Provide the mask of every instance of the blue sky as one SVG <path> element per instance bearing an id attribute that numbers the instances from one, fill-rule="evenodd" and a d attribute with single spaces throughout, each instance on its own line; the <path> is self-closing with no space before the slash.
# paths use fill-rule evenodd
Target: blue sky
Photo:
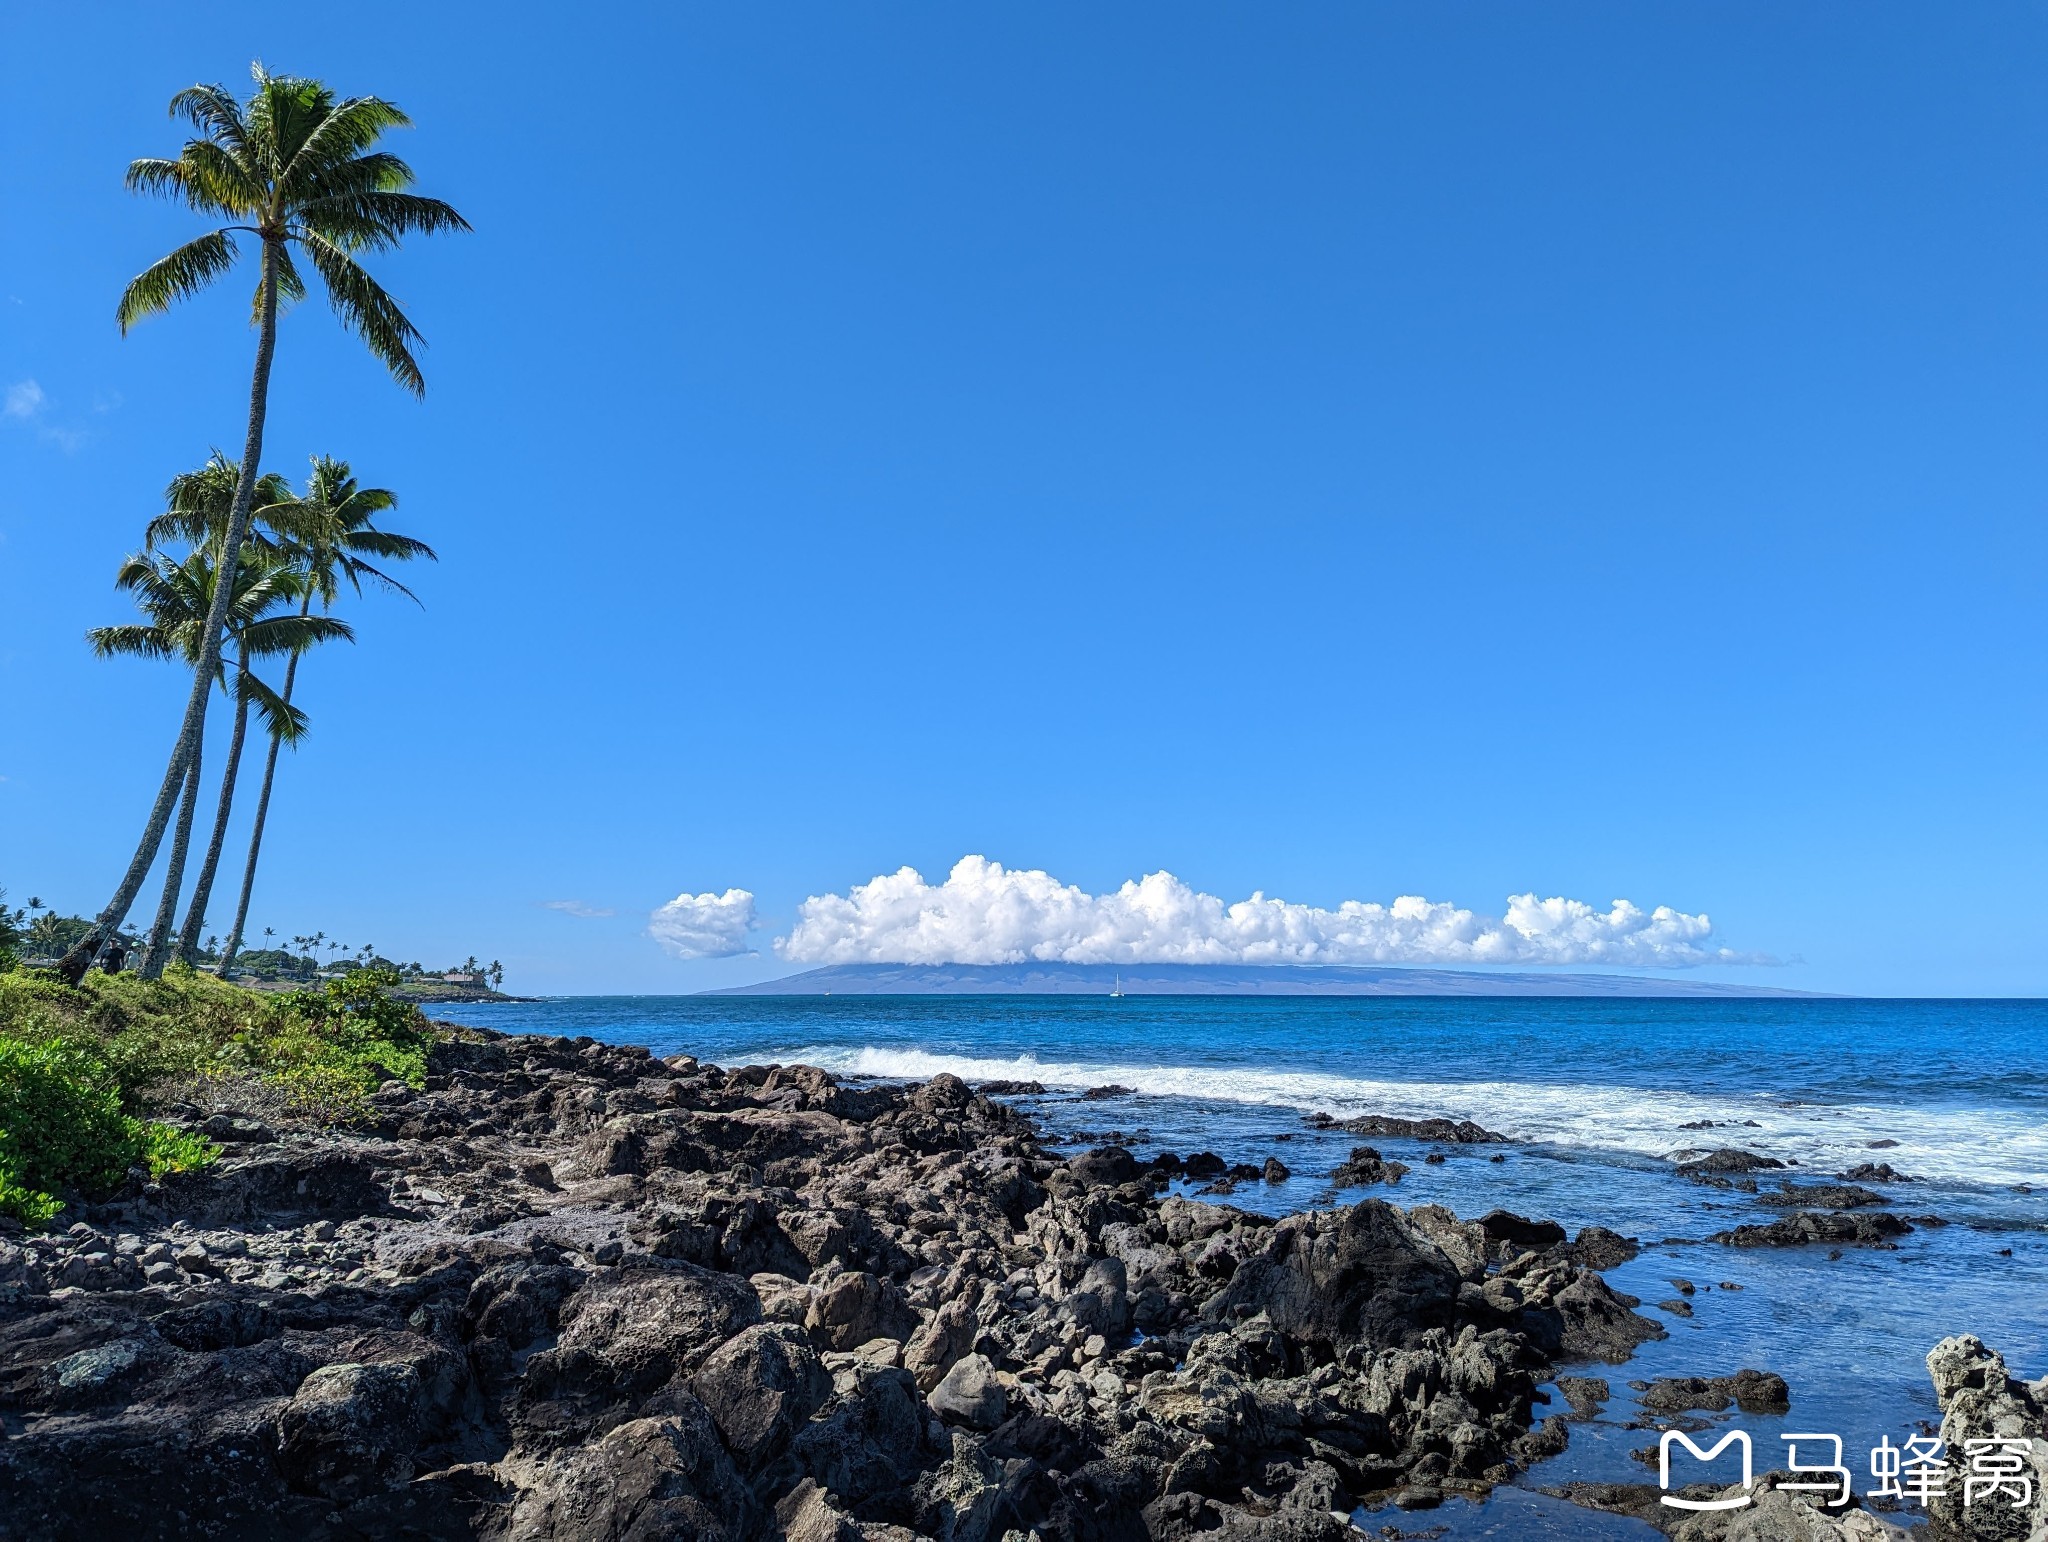
<path id="1" fill-rule="evenodd" d="M 1313 907 L 1415 894 L 1497 916 L 1521 892 L 1710 914 L 1717 945 L 1804 962 L 1701 972 L 1819 990 L 2006 994 L 2048 989 L 2043 663 L 2048 15 L 2039 7 L 1587 5 L 354 7 L 10 6 L 0 176 L 0 677 L 0 883 L 78 911 L 98 907 L 131 846 L 184 698 L 168 668 L 93 661 L 80 634 L 125 612 L 109 581 L 171 474 L 238 440 L 251 346 L 242 281 L 120 338 L 111 318 L 123 282 L 198 226 L 120 188 L 128 158 L 176 148 L 165 100 L 196 78 L 242 84 L 249 59 L 395 98 L 419 121 L 398 147 L 477 229 L 379 264 L 430 340 L 423 404 L 396 390 L 315 300 L 283 322 L 266 463 L 295 475 L 315 451 L 349 457 L 445 560 L 417 577 L 425 609 L 381 599 L 353 609 L 361 640 L 308 661 L 301 692 L 315 733 L 283 769 L 254 919 L 432 960 L 479 951 L 527 990 L 686 990 L 766 976 L 802 901 L 911 864 L 935 884 L 968 853 L 1100 891 L 1159 868 L 1228 901 L 1259 891 Z M 752 891 L 760 957 L 678 962 L 645 936 L 649 912 L 681 891 Z"/>

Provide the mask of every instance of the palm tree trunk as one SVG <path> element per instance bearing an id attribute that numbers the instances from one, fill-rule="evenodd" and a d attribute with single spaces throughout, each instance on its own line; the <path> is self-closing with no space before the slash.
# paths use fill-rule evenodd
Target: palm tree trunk
<path id="1" fill-rule="evenodd" d="M 177 901 L 181 891 L 202 770 L 202 744 L 195 744 L 187 764 L 187 776 L 166 870 L 163 890 L 137 973 L 143 979 L 159 978 L 170 954 Z"/>
<path id="2" fill-rule="evenodd" d="M 196 668 L 194 685 L 171 759 L 136 852 L 114 894 L 87 934 L 68 950 L 57 968 L 65 980 L 75 986 L 126 915 L 156 858 L 183 776 L 196 757 L 219 659 L 221 640 L 232 595 L 241 546 L 247 530 L 264 437 L 268 388 L 276 337 L 279 245 L 268 239 L 264 240 L 259 297 L 259 339 L 253 372 L 244 451 L 223 546 L 219 574 Z"/>
<path id="3" fill-rule="evenodd" d="M 275 774 L 281 739 L 272 733 L 267 752 L 264 773 L 254 814 L 249 847 L 234 919 L 220 959 L 220 977 L 226 979 L 240 945 L 247 919 Z M 291 703 L 299 654 L 294 652 L 288 658 L 281 696 L 286 708 Z M 311 597 L 310 591 L 302 604 L 301 618 L 310 613 Z"/>
<path id="4" fill-rule="evenodd" d="M 223 769 L 216 814 L 208 846 L 172 959 L 189 964 L 195 955 L 222 852 L 237 783 L 239 763 L 244 747 L 249 710 L 248 694 L 238 689 L 230 741 Z M 245 645 L 238 654 L 238 668 L 242 676 L 248 675 L 249 653 Z"/>

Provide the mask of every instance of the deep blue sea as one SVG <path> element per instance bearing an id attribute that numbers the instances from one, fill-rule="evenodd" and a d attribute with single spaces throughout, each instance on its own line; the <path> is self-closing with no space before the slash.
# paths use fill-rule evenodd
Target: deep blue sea
<path id="1" fill-rule="evenodd" d="M 1312 1129 L 1305 1114 L 1466 1117 L 1514 1138 L 1514 1146 L 1445 1147 L 1376 1137 L 1370 1143 L 1413 1169 L 1396 1187 L 1371 1191 L 1405 1205 L 1440 1202 L 1469 1217 L 1500 1207 L 1578 1227 L 1595 1222 L 1643 1240 L 1643 1255 L 1608 1274 L 1672 1334 L 1606 1374 L 1616 1395 L 1599 1422 L 1574 1426 L 1570 1450 L 1481 1506 L 1455 1501 L 1428 1515 L 1369 1518 L 1456 1538 L 1655 1537 L 1647 1526 L 1561 1507 L 1532 1490 L 1567 1479 L 1655 1480 L 1629 1451 L 1654 1443 L 1626 1383 L 1663 1375 L 1724 1375 L 1744 1366 L 1779 1372 L 1793 1387 L 1788 1418 L 1730 1415 L 1754 1440 L 1759 1471 L 1784 1464 L 1783 1431 L 1838 1432 L 1858 1474 L 1881 1435 L 1898 1444 L 1937 1414 L 1922 1362 L 1941 1336 L 1974 1331 L 2029 1380 L 2048 1373 L 2048 1002 L 1450 998 L 1064 997 L 595 997 L 437 1008 L 443 1017 L 512 1032 L 583 1034 L 732 1065 L 800 1061 L 865 1076 L 1037 1080 L 1047 1094 L 1018 1099 L 1057 1140 L 1081 1146 L 1119 1138 L 1139 1152 L 1212 1150 L 1233 1163 L 1278 1155 L 1295 1175 L 1282 1185 L 1244 1184 L 1227 1202 L 1274 1213 L 1358 1200 L 1327 1181 L 1356 1138 Z M 1880 1160 L 1920 1181 L 1883 1186 L 1898 1213 L 1946 1218 L 1898 1240 L 1897 1250 L 1739 1250 L 1703 1240 L 1712 1232 L 1777 1215 L 1748 1195 L 1701 1187 L 1676 1176 L 1672 1156 L 1727 1144 L 1782 1159 L 1801 1182 Z M 1079 1095 L 1108 1084 L 1132 1090 L 1106 1099 Z M 1690 1318 L 1657 1304 L 1685 1302 Z"/>

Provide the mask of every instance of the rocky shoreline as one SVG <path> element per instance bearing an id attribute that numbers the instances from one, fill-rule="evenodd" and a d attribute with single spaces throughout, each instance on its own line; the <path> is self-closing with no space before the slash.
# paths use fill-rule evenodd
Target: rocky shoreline
<path id="1" fill-rule="evenodd" d="M 1415 1509 L 1505 1482 L 1563 1447 L 1603 1383 L 1565 1377 L 1566 1408 L 1546 1408 L 1540 1388 L 1567 1365 L 1620 1362 L 1663 1330 L 1600 1276 L 1635 1250 L 1628 1238 L 1495 1211 L 1476 1220 L 1376 1200 L 1276 1219 L 1165 1192 L 1173 1160 L 1142 1165 L 1117 1145 L 1062 1159 L 1023 1114 L 947 1075 L 917 1086 L 849 1084 L 811 1067 L 725 1069 L 598 1042 L 459 1031 L 433 1047 L 425 1092 L 389 1083 L 362 1129 L 283 1134 L 226 1113 L 203 1121 L 228 1152 L 216 1168 L 136 1189 L 52 1238 L 0 1232 L 0 1537 L 440 1537 L 1116 1542 L 1201 1536 L 1303 1542 L 1354 1536 L 1353 1507 L 1390 1498 Z M 2023 1387 L 1981 1343 L 1957 1338 L 1929 1359 L 1955 1437 L 2013 1429 L 2031 1438 L 2036 1510 L 2007 1521 L 1989 1509 L 1935 1514 L 1934 1538 L 2048 1535 L 2047 1386 Z M 1825 1514 L 1787 1492 L 1712 1518 L 1660 1510 L 1647 1485 L 1571 1485 L 1574 1502 L 1641 1515 L 1684 1539 L 1882 1537 L 1890 1523 L 1857 1507 Z M 1781 1242 L 1884 1240 L 1861 1193 L 1789 1190 Z M 1665 1395 L 1672 1409 L 1766 1405 L 1785 1385 L 1767 1374 L 1713 1366 Z M 1484 1144 L 1479 1127 L 1378 1119 L 1360 1135 L 1445 1125 L 1428 1138 Z M 1400 1166 L 1358 1147 L 1359 1182 Z"/>

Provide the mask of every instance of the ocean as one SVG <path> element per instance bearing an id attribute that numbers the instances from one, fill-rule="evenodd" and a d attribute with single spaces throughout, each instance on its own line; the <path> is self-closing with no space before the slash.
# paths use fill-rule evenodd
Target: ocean
<path id="1" fill-rule="evenodd" d="M 1650 1527 L 1561 1505 L 1539 1490 L 1568 1480 L 1655 1481 L 1633 1452 L 1656 1443 L 1628 1382 L 1753 1368 L 1780 1373 L 1793 1389 L 1789 1416 L 1732 1415 L 1717 1422 L 1750 1432 L 1760 1471 L 1785 1464 L 1786 1431 L 1838 1433 L 1859 1477 L 1881 1436 L 1898 1445 L 1937 1416 L 1923 1357 L 1944 1335 L 1975 1332 L 2029 1380 L 2048 1373 L 2048 1003 L 2033 1001 L 1714 1000 L 1525 998 L 989 997 L 695 997 L 582 997 L 435 1008 L 438 1016 L 506 1031 L 585 1035 L 733 1065 L 800 1061 L 863 1077 L 1038 1081 L 1045 1094 L 1012 1098 L 1064 1146 L 1119 1140 L 1143 1155 L 1212 1151 L 1233 1163 L 1278 1156 L 1293 1174 L 1286 1182 L 1242 1184 L 1225 1202 L 1274 1214 L 1380 1196 L 1405 1206 L 1439 1202 L 1470 1218 L 1497 1207 L 1578 1227 L 1597 1223 L 1643 1241 L 1642 1256 L 1607 1273 L 1671 1333 L 1605 1374 L 1615 1395 L 1598 1421 L 1573 1425 L 1570 1448 L 1481 1505 L 1454 1499 L 1426 1516 L 1362 1515 L 1444 1538 L 1652 1538 Z M 1703 1187 L 1678 1175 L 1672 1157 L 1725 1145 L 1781 1159 L 1792 1182 L 1812 1182 L 1880 1161 L 1915 1181 L 1877 1185 L 1900 1215 L 1939 1215 L 1887 1248 L 1746 1249 L 1706 1241 L 1711 1233 L 1780 1216 L 1746 1193 Z M 1359 1138 L 1312 1127 L 1308 1115 L 1470 1118 L 1515 1144 L 1456 1147 L 1374 1136 L 1368 1143 L 1412 1168 L 1395 1186 L 1333 1192 L 1328 1176 Z"/>

